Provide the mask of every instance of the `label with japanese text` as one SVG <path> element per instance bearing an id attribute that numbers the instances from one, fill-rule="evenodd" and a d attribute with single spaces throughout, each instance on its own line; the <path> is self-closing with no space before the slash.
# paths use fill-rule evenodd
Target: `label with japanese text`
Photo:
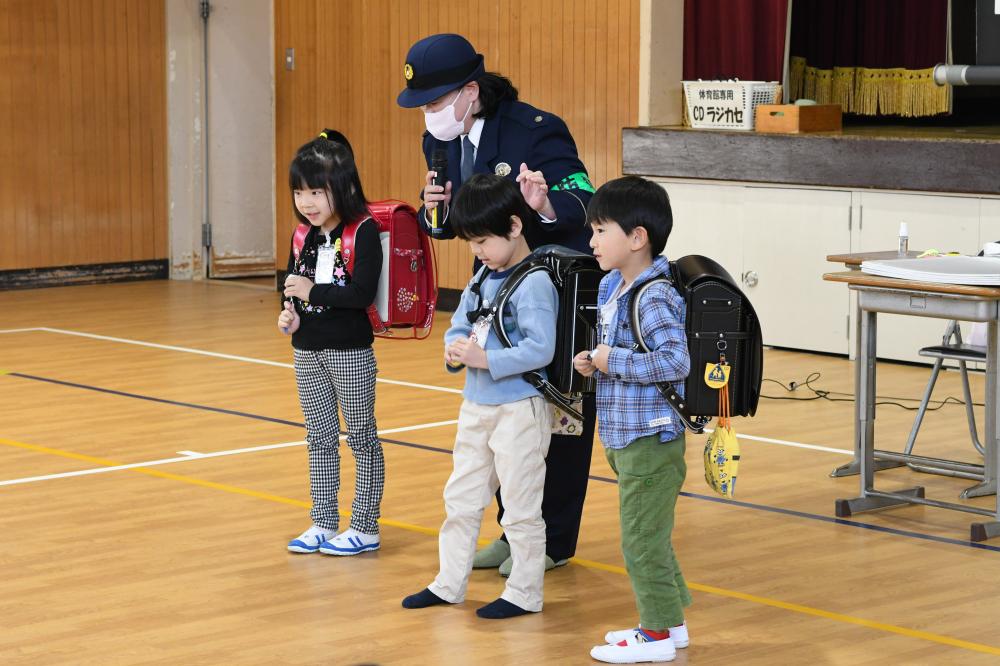
<path id="1" fill-rule="evenodd" d="M 738 82 L 699 82 L 686 85 L 688 100 L 688 109 L 693 127 L 746 129 L 747 113 L 745 101 L 746 90 L 743 84 Z"/>

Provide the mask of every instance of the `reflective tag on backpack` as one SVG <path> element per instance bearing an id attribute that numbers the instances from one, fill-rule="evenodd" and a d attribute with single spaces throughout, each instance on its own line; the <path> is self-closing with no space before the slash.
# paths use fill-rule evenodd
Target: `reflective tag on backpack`
<path id="1" fill-rule="evenodd" d="M 730 374 L 731 368 L 728 364 L 716 363 L 707 363 L 704 378 L 707 385 L 714 389 L 719 389 L 725 386 L 728 382 Z"/>

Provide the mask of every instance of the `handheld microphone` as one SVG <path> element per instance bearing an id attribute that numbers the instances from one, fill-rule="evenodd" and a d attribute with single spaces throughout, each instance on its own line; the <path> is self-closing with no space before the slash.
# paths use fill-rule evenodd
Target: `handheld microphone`
<path id="1" fill-rule="evenodd" d="M 439 148 L 434 150 L 432 154 L 431 169 L 435 174 L 431 181 L 431 185 L 437 185 L 444 186 L 446 182 L 447 162 L 447 152 L 443 149 Z M 432 218 L 432 229 L 438 229 L 438 212 L 441 206 L 441 201 L 431 210 Z"/>

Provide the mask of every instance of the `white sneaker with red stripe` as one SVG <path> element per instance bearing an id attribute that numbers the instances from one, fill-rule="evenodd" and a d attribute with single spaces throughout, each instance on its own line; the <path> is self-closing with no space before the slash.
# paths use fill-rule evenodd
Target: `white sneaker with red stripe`
<path id="1" fill-rule="evenodd" d="M 593 659 L 606 663 L 625 664 L 674 661 L 676 655 L 676 650 L 673 639 L 669 637 L 655 641 L 641 629 L 636 629 L 626 638 L 614 644 L 596 646 L 591 650 L 590 655 Z"/>
<path id="2" fill-rule="evenodd" d="M 686 622 L 674 627 L 668 628 L 669 634 L 674 643 L 676 649 L 680 649 L 687 648 L 689 644 L 689 636 Z M 607 643 L 612 644 L 617 643 L 627 638 L 639 630 L 639 628 L 632 628 L 623 630 L 611 631 L 606 634 L 605 639 Z"/>

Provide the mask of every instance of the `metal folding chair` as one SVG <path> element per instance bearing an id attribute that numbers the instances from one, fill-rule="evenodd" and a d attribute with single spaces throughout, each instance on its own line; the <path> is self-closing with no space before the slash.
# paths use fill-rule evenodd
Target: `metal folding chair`
<path id="1" fill-rule="evenodd" d="M 906 463 L 913 469 L 919 471 L 982 481 L 984 477 L 983 466 L 936 459 L 929 459 L 913 455 L 912 450 L 939 374 L 945 360 L 954 360 L 958 362 L 961 375 L 969 432 L 974 447 L 982 456 L 986 452 L 979 439 L 968 377 L 967 362 L 986 361 L 986 347 L 962 343 L 961 327 L 957 321 L 950 321 L 946 329 L 941 345 L 926 347 L 919 350 L 918 355 L 935 359 L 928 382 L 903 453 L 917 460 Z"/>

